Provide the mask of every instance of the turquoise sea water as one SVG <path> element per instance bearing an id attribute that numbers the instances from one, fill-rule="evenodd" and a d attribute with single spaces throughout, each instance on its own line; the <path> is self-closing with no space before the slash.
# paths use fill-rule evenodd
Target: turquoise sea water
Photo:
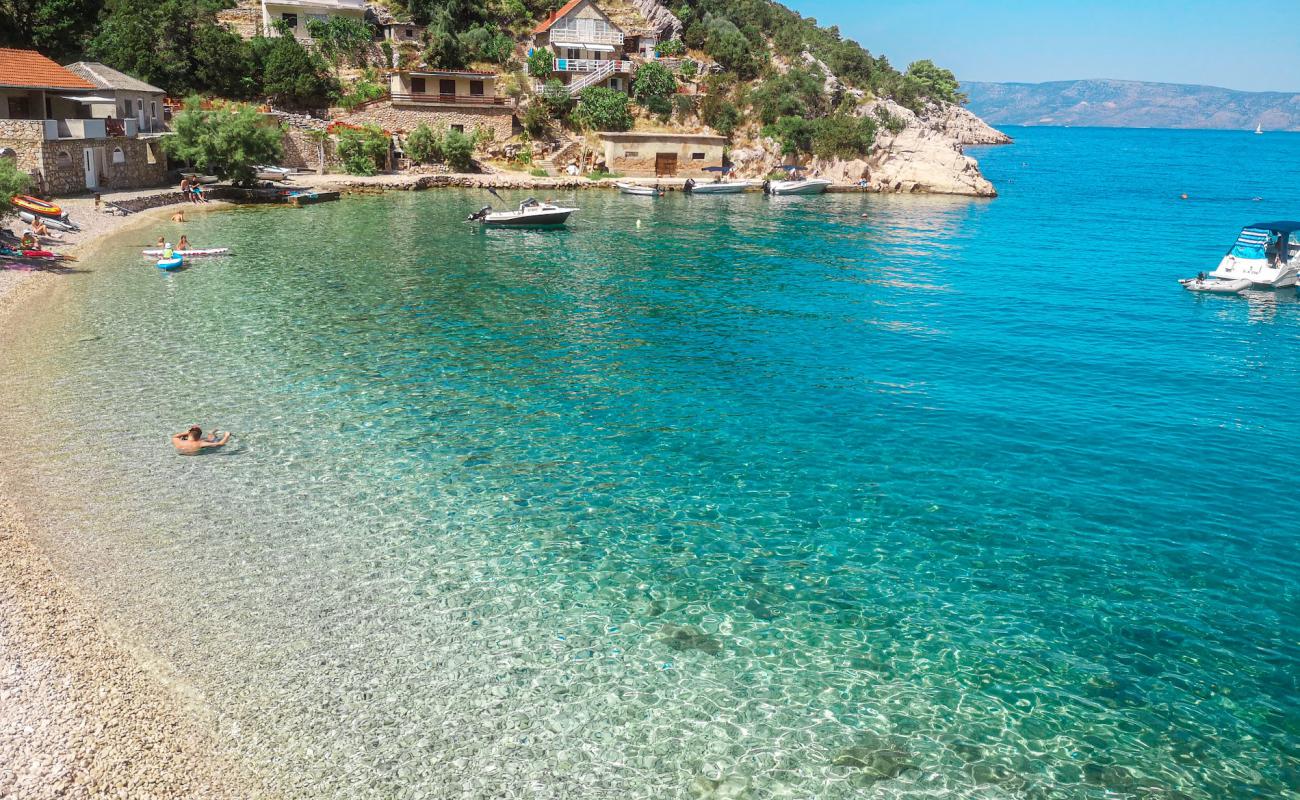
<path id="1" fill-rule="evenodd" d="M 839 798 L 843 797 L 1206 798 L 1300 797 L 1300 522 L 1294 497 L 1300 469 L 1300 306 L 1293 290 L 1228 298 L 1186 294 L 1174 280 L 1212 267 L 1244 223 L 1300 216 L 1293 187 L 1300 135 L 1020 128 L 1015 146 L 972 151 L 1003 195 L 995 200 L 845 195 L 810 198 L 559 195 L 582 208 L 567 232 L 478 231 L 460 221 L 487 198 L 451 191 L 356 199 L 304 209 L 242 209 L 190 223 L 191 241 L 233 247 L 237 255 L 165 276 L 137 254 L 153 230 L 122 240 L 0 349 L 0 448 L 7 482 L 27 494 L 57 561 L 212 719 L 231 746 L 293 795 L 347 798 Z M 237 431 L 236 446 L 200 459 L 174 457 L 166 436 L 193 421 Z"/>

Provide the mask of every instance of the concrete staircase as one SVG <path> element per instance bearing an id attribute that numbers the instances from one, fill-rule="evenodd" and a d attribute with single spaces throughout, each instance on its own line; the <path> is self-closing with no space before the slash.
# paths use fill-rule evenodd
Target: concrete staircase
<path id="1" fill-rule="evenodd" d="M 612 61 L 601 62 L 600 66 L 591 72 L 583 74 L 578 78 L 570 82 L 567 87 L 572 97 L 582 90 L 605 80 L 615 72 L 616 62 Z"/>

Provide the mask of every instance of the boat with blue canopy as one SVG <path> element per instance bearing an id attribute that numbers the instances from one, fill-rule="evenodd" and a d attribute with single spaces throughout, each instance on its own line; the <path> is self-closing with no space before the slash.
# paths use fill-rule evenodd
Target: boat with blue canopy
<path id="1" fill-rule="evenodd" d="M 1223 291 L 1228 283 L 1241 288 L 1255 287 L 1274 288 L 1292 287 L 1297 285 L 1297 277 L 1300 272 L 1300 221 L 1275 221 L 1255 223 L 1244 227 L 1230 249 L 1221 260 L 1217 268 L 1208 274 L 1180 281 L 1187 288 L 1199 291 Z"/>

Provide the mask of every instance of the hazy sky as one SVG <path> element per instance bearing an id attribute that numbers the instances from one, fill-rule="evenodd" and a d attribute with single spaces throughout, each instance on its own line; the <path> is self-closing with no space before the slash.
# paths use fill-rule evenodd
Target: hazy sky
<path id="1" fill-rule="evenodd" d="M 1237 89 L 1300 92 L 1300 0 L 1037 0 L 982 0 L 782 0 L 788 6 L 827 25 L 834 24 L 873 53 L 881 52 L 901 69 L 912 60 L 927 58 L 953 70 L 961 80 L 1034 82 L 1088 78 L 1112 78 L 1214 85 Z"/>

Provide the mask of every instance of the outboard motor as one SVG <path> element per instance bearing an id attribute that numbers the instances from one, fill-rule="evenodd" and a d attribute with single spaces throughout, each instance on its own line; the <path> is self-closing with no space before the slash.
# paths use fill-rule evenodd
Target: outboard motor
<path id="1" fill-rule="evenodd" d="M 770 180 L 765 180 L 762 185 L 762 190 L 764 194 L 771 195 L 771 184 Z"/>
<path id="2" fill-rule="evenodd" d="M 477 212 L 473 213 L 467 217 L 467 221 L 474 221 L 483 219 L 487 214 L 491 212 L 491 206 L 489 205 L 484 207 Z"/>
<path id="3" fill-rule="evenodd" d="M 688 178 L 685 182 L 683 187 L 683 191 L 687 193 L 691 193 L 697 182 L 692 178 Z"/>

